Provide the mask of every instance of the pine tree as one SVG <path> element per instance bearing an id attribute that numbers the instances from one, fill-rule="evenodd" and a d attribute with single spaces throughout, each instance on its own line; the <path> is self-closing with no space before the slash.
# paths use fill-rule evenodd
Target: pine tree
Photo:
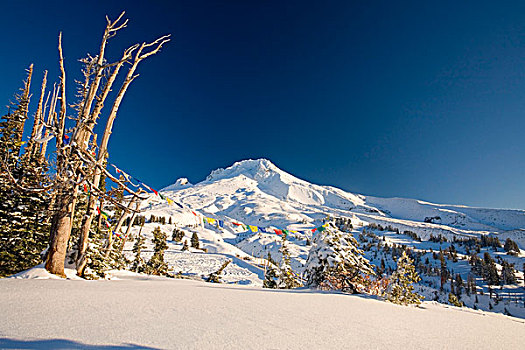
<path id="1" fill-rule="evenodd" d="M 47 167 L 38 154 L 26 152 L 22 156 L 22 138 L 25 122 L 28 117 L 28 110 L 32 69 L 32 64 L 28 71 L 28 76 L 21 94 L 16 96 L 17 104 L 13 112 L 9 112 L 0 123 L 0 153 L 2 157 L 0 176 L 0 277 L 10 275 L 34 266 L 42 262 L 41 254 L 47 244 L 49 233 L 49 223 L 46 219 L 47 210 L 49 205 L 49 196 L 47 192 L 31 190 L 43 188 L 48 179 L 46 173 Z M 17 185 L 13 185 L 12 178 L 16 181 Z"/>
<path id="2" fill-rule="evenodd" d="M 309 253 L 305 268 L 305 276 L 309 287 L 333 290 L 340 290 L 352 293 L 358 293 L 367 282 L 366 275 L 374 275 L 373 267 L 363 255 L 363 251 L 358 248 L 358 243 L 354 237 L 350 234 L 344 234 L 338 230 L 332 225 L 325 228 L 319 229 Z"/>
<path id="3" fill-rule="evenodd" d="M 500 281 L 495 261 L 492 258 L 488 252 L 485 252 L 484 255 L 482 265 L 482 269 L 483 277 L 487 282 L 490 285 L 499 285 Z"/>
<path id="4" fill-rule="evenodd" d="M 145 271 L 145 266 L 146 264 L 144 259 L 142 258 L 141 253 L 144 248 L 145 250 L 145 239 L 142 235 L 138 235 L 135 241 L 135 243 L 132 250 L 135 255 L 135 258 L 131 267 L 132 271 L 140 273 Z"/>
<path id="5" fill-rule="evenodd" d="M 501 280 L 501 284 L 517 284 L 517 279 L 514 270 L 514 264 L 512 264 L 504 260 L 502 263 Z"/>
<path id="6" fill-rule="evenodd" d="M 507 238 L 504 245 L 504 250 L 510 255 L 515 255 L 519 254 L 520 250 L 519 247 L 516 242 L 509 238 Z"/>
<path id="7" fill-rule="evenodd" d="M 403 252 L 397 263 L 397 267 L 394 273 L 392 274 L 388 288 L 386 298 L 390 302 L 403 305 L 416 304 L 420 304 L 423 296 L 413 292 L 414 288 L 412 284 L 420 281 L 421 279 L 417 273 L 413 264 L 413 260 L 408 257 L 406 251 Z"/>
<path id="8" fill-rule="evenodd" d="M 462 292 L 464 287 L 462 277 L 461 278 L 460 274 L 456 274 L 455 279 L 455 293 L 458 298 L 461 298 Z"/>
<path id="9" fill-rule="evenodd" d="M 185 233 L 184 231 L 177 228 L 174 228 L 172 234 L 172 241 L 179 242 L 181 242 L 184 237 L 185 237 Z"/>
<path id="10" fill-rule="evenodd" d="M 289 250 L 286 243 L 286 235 L 282 235 L 282 243 L 280 248 L 280 252 L 282 256 L 281 263 L 279 269 L 279 274 L 277 277 L 277 288 L 282 289 L 288 289 L 297 288 L 303 285 L 302 284 L 294 272 L 290 264 L 290 255 Z"/>
<path id="11" fill-rule="evenodd" d="M 196 232 L 195 231 L 192 235 L 191 240 L 191 247 L 198 249 L 200 248 L 200 244 L 198 236 Z"/>
<path id="12" fill-rule="evenodd" d="M 153 255 L 147 264 L 145 271 L 146 273 L 156 275 L 166 275 L 168 267 L 166 262 L 164 260 L 164 252 L 168 247 L 166 240 L 166 233 L 162 232 L 159 226 L 154 229 L 153 233 L 154 237 L 153 239 L 154 247 L 154 253 Z"/>
<path id="13" fill-rule="evenodd" d="M 184 240 L 182 249 L 180 250 L 184 251 L 188 251 L 189 247 L 188 246 L 188 241 L 186 240 Z"/>

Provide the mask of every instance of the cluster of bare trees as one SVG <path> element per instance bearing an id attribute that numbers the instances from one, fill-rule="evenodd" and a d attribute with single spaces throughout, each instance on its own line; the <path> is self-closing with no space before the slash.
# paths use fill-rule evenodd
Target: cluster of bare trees
<path id="1" fill-rule="evenodd" d="M 64 276 L 64 265 L 79 193 L 84 186 L 90 188 L 87 209 L 83 216 L 75 260 L 78 275 L 82 275 L 86 264 L 86 255 L 91 227 L 96 214 L 97 202 L 101 200 L 110 203 L 122 209 L 122 215 L 118 221 L 116 230 L 120 229 L 127 215 L 133 214 L 132 220 L 138 211 L 140 200 L 144 199 L 141 190 L 130 189 L 123 180 L 115 177 L 106 169 L 108 154 L 108 144 L 119 108 L 130 85 L 137 76 L 137 67 L 145 59 L 155 54 L 170 40 L 169 35 L 162 36 L 152 42 L 133 45 L 124 50 L 120 59 L 110 63 L 106 58 L 106 52 L 109 40 L 128 24 L 123 12 L 117 19 L 111 20 L 106 16 L 107 22 L 97 56 L 89 56 L 81 60 L 83 67 L 83 80 L 78 83 L 78 101 L 71 105 L 66 102 L 66 73 L 62 48 L 62 34 L 59 35 L 58 46 L 60 74 L 59 82 L 47 93 L 47 72 L 44 73 L 40 96 L 31 135 L 26 147 L 26 153 L 45 158 L 48 142 L 54 138 L 55 142 L 55 153 L 53 169 L 47 183 L 38 188 L 24 188 L 25 191 L 48 191 L 51 196 L 50 213 L 51 225 L 49 243 L 45 266 L 48 271 L 59 276 Z M 125 202 L 115 198 L 101 184 L 101 177 L 109 179 L 130 195 Z M 119 76 L 124 72 L 125 76 L 118 91 L 113 98 L 108 98 Z M 105 118 L 105 127 L 100 139 L 94 129 L 95 125 Z M 11 175 L 11 179 L 16 186 L 18 179 Z M 112 241 L 111 231 L 107 240 Z"/>

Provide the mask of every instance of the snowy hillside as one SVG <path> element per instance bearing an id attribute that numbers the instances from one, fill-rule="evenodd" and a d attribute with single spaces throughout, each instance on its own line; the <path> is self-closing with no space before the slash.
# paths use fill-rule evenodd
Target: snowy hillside
<path id="1" fill-rule="evenodd" d="M 434 349 L 438 348 L 483 349 L 497 348 L 518 349 L 522 347 L 523 321 L 492 313 L 463 309 L 427 302 L 420 308 L 399 306 L 368 298 L 304 290 L 285 291 L 212 284 L 202 282 L 138 276 L 131 273 L 119 272 L 112 281 L 0 279 L 0 296 L 3 305 L 0 317 L 0 349 L 262 349 L 343 349 L 348 348 L 371 349 Z M 48 321 L 53 314 L 53 322 Z"/>
<path id="2" fill-rule="evenodd" d="M 359 240 L 367 258 L 380 269 L 381 274 L 389 275 L 395 267 L 401 248 L 410 250 L 422 279 L 417 289 L 428 299 L 448 304 L 448 292 L 454 291 L 447 281 L 458 283 L 460 299 L 466 306 L 505 313 L 525 318 L 525 298 L 522 267 L 525 262 L 524 251 L 509 256 L 503 249 L 504 239 L 511 238 L 523 248 L 525 241 L 525 210 L 487 209 L 453 205 L 441 205 L 410 199 L 373 197 L 349 193 L 333 187 L 311 184 L 282 171 L 267 159 L 240 161 L 228 168 L 215 170 L 203 182 L 192 185 L 185 178 L 162 190 L 163 195 L 183 204 L 184 208 L 172 205 L 154 195 L 142 208 L 147 220 L 142 233 L 148 238 L 145 258 L 152 254 L 152 230 L 160 224 L 149 220 L 151 216 L 164 218 L 166 223 L 159 226 L 168 236 L 168 249 L 165 254 L 171 273 L 196 278 L 206 278 L 228 259 L 233 262 L 225 269 L 222 280 L 227 283 L 261 286 L 267 255 L 280 262 L 281 237 L 275 234 L 273 229 L 289 229 L 288 239 L 292 266 L 298 274 L 302 274 L 314 233 L 310 230 L 329 220 L 346 220 L 350 224 L 340 228 Z M 513 264 L 515 280 L 511 278 L 497 286 L 489 285 L 472 262 L 473 252 L 482 258 L 486 252 L 493 259 L 502 277 L 504 264 Z M 184 241 L 188 243 L 194 233 L 199 237 L 201 249 L 182 250 Z M 478 296 L 466 295 L 464 285 L 469 278 L 475 281 Z M 447 274 L 444 285 L 439 276 L 441 254 L 444 259 Z M 184 230 L 184 237 L 178 241 L 171 240 L 171 233 L 176 229 Z M 133 242 L 128 242 L 124 251 L 129 258 L 133 257 L 131 250 Z M 133 226 L 132 234 L 136 235 L 140 228 Z M 253 231 L 246 225 L 253 225 L 259 231 Z"/>
<path id="3" fill-rule="evenodd" d="M 212 171 L 206 180 L 195 185 L 191 185 L 184 179 L 164 189 L 166 194 L 178 199 L 195 210 L 199 210 L 205 213 L 228 217 L 257 225 L 263 222 L 269 225 L 288 226 L 292 229 L 311 226 L 327 215 L 359 218 L 365 221 L 389 225 L 405 230 L 409 227 L 423 238 L 428 238 L 431 233 L 439 233 L 451 237 L 455 234 L 467 236 L 491 233 L 495 235 L 505 235 L 520 229 L 525 229 L 525 210 L 490 209 L 451 205 L 435 204 L 412 199 L 394 198 L 380 198 L 350 193 L 333 187 L 316 185 L 297 178 L 281 170 L 266 159 L 240 161 L 228 168 Z M 525 248 L 525 241 L 521 235 L 516 234 L 516 239 L 521 246 Z"/>

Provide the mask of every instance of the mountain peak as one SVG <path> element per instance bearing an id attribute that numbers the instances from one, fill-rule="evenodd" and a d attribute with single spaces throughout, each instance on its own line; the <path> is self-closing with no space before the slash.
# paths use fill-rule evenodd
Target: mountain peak
<path id="1" fill-rule="evenodd" d="M 269 173 L 278 173 L 283 172 L 268 159 L 261 158 L 259 159 L 249 159 L 236 162 L 231 166 L 226 168 L 220 168 L 212 171 L 205 181 L 212 181 L 224 178 L 233 177 L 243 175 L 253 179 L 258 179 L 267 177 Z"/>

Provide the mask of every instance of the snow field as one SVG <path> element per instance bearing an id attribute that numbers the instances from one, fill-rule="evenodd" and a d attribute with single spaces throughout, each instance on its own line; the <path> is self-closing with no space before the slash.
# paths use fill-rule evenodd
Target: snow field
<path id="1" fill-rule="evenodd" d="M 65 339 L 69 345 L 92 349 L 120 347 L 138 349 L 146 347 L 165 349 L 290 349 L 321 348 L 325 349 L 358 348 L 420 349 L 441 348 L 480 349 L 498 348 L 521 349 L 525 325 L 523 321 L 501 315 L 444 306 L 430 302 L 423 303 L 421 308 L 403 307 L 360 296 L 352 296 L 303 290 L 284 291 L 211 284 L 194 281 L 148 277 L 146 281 L 129 272 L 115 272 L 114 277 L 123 280 L 97 281 L 4 279 L 0 281 L 0 297 L 4 304 L 0 316 L 0 348 L 11 348 L 30 343 L 32 348 L 43 348 L 50 344 L 58 344 Z"/>

